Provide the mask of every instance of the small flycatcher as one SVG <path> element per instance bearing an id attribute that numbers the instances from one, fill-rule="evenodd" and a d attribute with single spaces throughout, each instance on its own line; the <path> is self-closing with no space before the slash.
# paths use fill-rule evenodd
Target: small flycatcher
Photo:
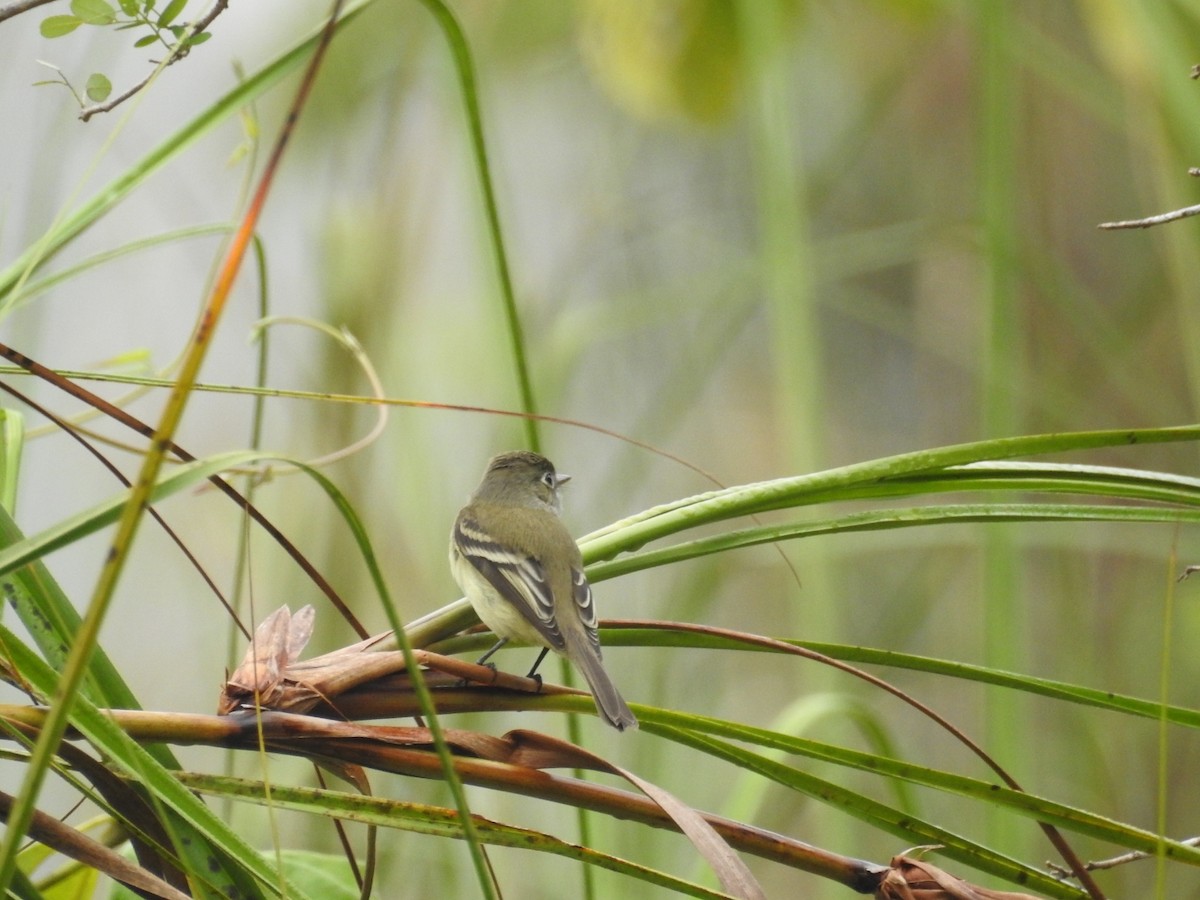
<path id="1" fill-rule="evenodd" d="M 558 489 L 571 477 L 557 474 L 551 462 L 536 453 L 515 450 L 491 458 L 482 481 L 456 519 L 451 538 L 450 559 L 453 576 L 484 623 L 501 639 L 481 662 L 510 640 L 544 646 L 531 676 L 549 648 L 566 657 L 584 674 L 602 717 L 618 730 L 637 727 L 637 721 L 603 667 L 592 593 L 583 570 L 580 550 L 560 518 L 561 502 Z"/>

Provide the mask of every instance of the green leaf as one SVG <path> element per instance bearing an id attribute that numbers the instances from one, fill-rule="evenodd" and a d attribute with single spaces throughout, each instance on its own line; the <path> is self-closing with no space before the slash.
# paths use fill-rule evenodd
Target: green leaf
<path id="1" fill-rule="evenodd" d="M 11 514 L 14 513 L 21 457 L 25 441 L 24 419 L 20 412 L 13 410 L 0 410 L 0 505 Z"/>
<path id="2" fill-rule="evenodd" d="M 63 36 L 70 33 L 83 24 L 83 20 L 77 16 L 71 15 L 56 15 L 44 19 L 40 25 L 40 33 L 45 38 L 54 38 Z"/>
<path id="3" fill-rule="evenodd" d="M 133 17 L 138 15 L 140 11 L 140 6 L 137 0 L 119 0 L 119 3 L 122 10 L 127 16 Z"/>
<path id="4" fill-rule="evenodd" d="M 112 88 L 111 82 L 103 73 L 94 73 L 87 79 L 85 91 L 88 97 L 94 102 L 98 103 L 104 101 L 111 94 Z"/>
<path id="5" fill-rule="evenodd" d="M 161 27 L 168 27 L 178 16 L 183 10 L 187 3 L 187 0 L 171 0 L 159 16 L 157 24 Z"/>
<path id="6" fill-rule="evenodd" d="M 189 42 L 190 45 L 197 45 L 205 42 L 211 38 L 212 36 L 211 32 L 202 32 L 194 36 Z"/>
<path id="7" fill-rule="evenodd" d="M 76 866 L 66 865 L 56 874 L 56 878 L 50 886 L 42 890 L 41 895 L 42 900 L 75 900 L 75 898 L 95 896 L 100 874 L 98 869 L 82 865 Z"/>
<path id="8" fill-rule="evenodd" d="M 138 39 L 134 44 L 135 48 L 139 48 L 147 46 L 154 43 L 158 40 L 157 36 L 153 34 L 150 34 Z"/>
<path id="9" fill-rule="evenodd" d="M 106 0 L 72 0 L 71 5 L 72 10 L 85 24 L 101 26 L 113 24 L 116 20 L 116 9 Z"/>
<path id="10" fill-rule="evenodd" d="M 272 785 L 269 792 L 263 783 L 233 777 L 182 772 L 178 776 L 184 784 L 201 793 L 225 799 L 376 825 L 417 834 L 462 837 L 461 823 L 452 811 L 406 802 L 329 790 L 296 788 Z M 582 861 L 677 890 L 680 896 L 719 897 L 727 896 L 623 859 L 563 841 L 551 835 L 503 823 L 490 821 L 479 823 L 486 842 L 499 846 L 533 850 Z M 345 858 L 299 850 L 285 850 L 281 855 L 284 871 L 295 884 L 322 898 L 358 898 L 360 892 L 344 893 L 350 886 Z"/>
<path id="11" fill-rule="evenodd" d="M 345 856 L 300 850 L 284 850 L 279 857 L 285 873 L 289 876 L 294 884 L 316 896 L 333 900 L 357 900 L 362 895 L 355 882 L 353 872 Z"/>

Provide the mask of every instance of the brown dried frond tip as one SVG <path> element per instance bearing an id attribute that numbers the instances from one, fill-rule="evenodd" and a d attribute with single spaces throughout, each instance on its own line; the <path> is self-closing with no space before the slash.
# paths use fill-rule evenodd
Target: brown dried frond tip
<path id="1" fill-rule="evenodd" d="M 286 673 L 289 666 L 296 661 L 311 637 L 315 612 L 312 606 L 304 606 L 294 617 L 286 605 L 275 611 L 257 627 L 242 662 L 228 678 L 218 705 L 218 712 L 223 715 L 246 705 L 258 705 L 268 708 L 276 708 L 286 690 Z"/>
<path id="2" fill-rule="evenodd" d="M 348 691 L 405 670 L 403 655 L 400 651 L 380 651 L 375 648 L 391 634 L 385 633 L 306 661 L 298 660 L 311 637 L 315 612 L 309 605 L 292 615 L 286 605 L 274 612 L 258 626 L 243 660 L 224 685 L 218 703 L 218 714 L 225 715 L 240 709 L 255 708 L 302 714 L 307 713 L 323 701 L 332 701 Z"/>
<path id="3" fill-rule="evenodd" d="M 875 894 L 879 900 L 1038 900 L 1032 894 L 996 891 L 973 885 L 922 860 L 902 855 L 891 859 L 891 869 L 886 873 Z"/>

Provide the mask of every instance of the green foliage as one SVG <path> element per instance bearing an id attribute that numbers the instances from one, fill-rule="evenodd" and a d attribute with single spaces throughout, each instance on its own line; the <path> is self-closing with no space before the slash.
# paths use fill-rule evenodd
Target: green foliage
<path id="1" fill-rule="evenodd" d="M 120 0 L 119 9 L 106 0 L 71 0 L 72 15 L 52 15 L 41 21 L 40 30 L 42 36 L 49 39 L 62 37 L 85 25 L 122 31 L 129 30 L 148 31 L 135 39 L 133 46 L 137 49 L 159 44 L 167 50 L 170 58 L 182 57 L 194 46 L 208 41 L 212 35 L 207 31 L 192 33 L 187 26 L 174 24 L 187 5 L 188 0 L 171 0 L 162 11 L 154 16 L 154 1 L 140 3 L 136 0 Z M 112 94 L 112 82 L 102 73 L 94 73 L 86 80 L 85 93 L 90 102 L 100 104 Z M 86 105 L 61 70 L 59 81 L 38 83 L 64 83 L 71 91 L 82 109 Z"/>
<path id="2" fill-rule="evenodd" d="M 72 15 L 57 15 L 48 17 L 41 22 L 41 35 L 47 38 L 61 37 L 72 32 L 82 25 L 113 28 L 117 30 L 144 29 L 151 33 L 137 37 L 134 46 L 139 48 L 159 43 L 173 53 L 178 53 L 191 46 L 204 42 L 211 38 L 211 32 L 201 32 L 188 37 L 186 45 L 180 44 L 189 30 L 183 26 L 174 24 L 187 5 L 188 0 L 171 0 L 163 10 L 154 16 L 154 2 L 140 4 L 135 0 L 121 0 L 119 10 L 106 0 L 71 0 Z"/>
<path id="3" fill-rule="evenodd" d="M 72 11 L 84 24 L 102 26 L 112 25 L 118 21 L 116 9 L 105 0 L 72 0 L 71 5 Z"/>
<path id="4" fill-rule="evenodd" d="M 166 7 L 160 12 L 157 18 L 157 25 L 161 28 L 166 28 L 171 26 L 187 4 L 188 0 L 170 0 Z"/>
<path id="5" fill-rule="evenodd" d="M 54 38 L 63 36 L 72 32 L 84 23 L 80 17 L 72 15 L 56 15 L 48 17 L 42 21 L 40 28 L 42 36 L 48 38 Z"/>
<path id="6" fill-rule="evenodd" d="M 89 77 L 86 86 L 86 91 L 88 98 L 94 102 L 103 102 L 111 93 L 112 89 L 112 85 L 109 79 L 101 73 L 95 73 Z"/>

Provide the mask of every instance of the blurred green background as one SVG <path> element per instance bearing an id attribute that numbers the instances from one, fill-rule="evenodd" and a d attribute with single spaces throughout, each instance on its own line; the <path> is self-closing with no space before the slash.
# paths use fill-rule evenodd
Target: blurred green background
<path id="1" fill-rule="evenodd" d="M 453 2 L 473 52 L 500 209 L 540 412 L 595 424 L 659 446 L 732 485 L 989 436 L 1194 423 L 1200 382 L 1200 233 L 1192 220 L 1146 231 L 1100 232 L 1095 225 L 1191 205 L 1198 192 L 1186 169 L 1200 163 L 1200 86 L 1187 76 L 1200 57 L 1200 3 L 721 0 Z M 374 3 L 337 38 L 262 220 L 272 314 L 317 317 L 357 336 L 393 398 L 515 409 L 520 405 L 460 96 L 444 40 L 419 2 Z M 1039 524 L 907 529 L 744 551 L 598 585 L 601 616 L 675 619 L 944 657 L 1158 699 L 1164 633 L 1171 646 L 1170 701 L 1198 704 L 1196 584 L 1182 584 L 1167 626 L 1162 618 L 1174 573 L 1200 555 L 1193 531 L 1165 526 Z M 34 86 L 51 60 L 78 85 L 100 69 L 121 89 L 148 71 L 123 37 L 88 29 L 52 42 L 37 35 L 37 11 L 0 23 L 0 258 L 6 266 L 53 222 L 235 84 L 234 61 L 250 72 L 318 24 L 325 4 L 261 0 L 229 9 L 203 45 L 137 100 L 84 126 L 66 89 Z M 1157 801 L 1158 727 L 925 676 L 883 672 L 985 742 L 1027 788 L 1142 826 L 1184 837 L 1200 831 L 1193 804 L 1200 743 L 1184 729 L 1168 731 L 1166 810 Z M 444 556 L 449 524 L 491 454 L 523 442 L 520 421 L 477 413 L 397 408 L 377 443 L 328 469 L 366 519 L 406 618 L 456 598 Z M 605 656 L 628 699 L 767 724 L 801 701 L 805 735 L 867 747 L 878 727 L 902 757 L 983 777 L 975 762 L 892 700 L 808 664 L 714 653 L 611 647 Z M 186 342 L 219 245 L 213 236 L 165 243 L 90 269 L 6 313 L 2 340 L 57 369 L 164 368 Z M 225 615 L 163 536 L 145 528 L 103 640 L 148 708 L 210 711 L 227 660 Z M 49 271 L 179 228 L 234 220 L 254 153 L 238 152 L 250 133 L 272 138 L 296 84 L 293 76 L 245 115 L 208 133 L 50 264 Z M 713 486 L 681 465 L 593 431 L 547 424 L 543 449 L 573 479 L 566 519 L 578 535 L 636 511 Z M 373 597 L 348 537 L 310 482 L 280 477 L 257 497 L 348 598 Z M 17 518 L 29 534 L 117 490 L 60 434 L 29 446 Z M 728 769 L 584 722 L 587 742 L 702 808 L 720 811 L 743 796 Z M 838 814 L 768 788 L 751 820 L 825 848 L 882 862 L 904 847 Z M 267 401 L 265 445 L 303 458 L 343 447 L 370 429 L 369 409 L 283 399 Z M 349 356 L 309 330 L 272 328 L 269 386 L 363 394 L 370 390 Z M 470 895 L 468 859 L 426 839 L 389 836 L 382 849 L 392 897 Z M 236 509 L 209 494 L 164 505 L 203 562 L 228 583 L 241 533 Z M 282 604 L 318 603 L 319 651 L 351 640 L 302 576 L 257 537 L 251 563 L 255 618 Z M 1036 829 L 936 795 L 918 796 L 921 813 L 1035 863 L 1053 854 Z M 212 384 L 253 384 L 257 295 L 247 270 L 202 377 Z M 198 455 L 248 444 L 251 401 L 213 394 L 194 397 L 179 442 Z M 491 852 L 509 896 L 556 897 L 579 876 L 564 860 Z M 600 822 L 599 845 L 690 875 L 692 851 L 680 838 Z M 472 790 L 477 812 L 571 836 L 574 814 Z M 1088 454 L 1086 461 L 1194 473 L 1196 448 L 1182 444 Z M 47 560 L 70 593 L 85 598 L 107 544 L 95 538 Z M 770 896 L 841 896 L 846 892 L 753 860 Z M 1138 896 L 1154 864 L 1104 876 L 1114 896 Z M 325 826 L 282 817 L 290 841 L 329 849 Z M 380 778 L 380 793 L 446 802 L 439 788 Z M 472 728 L 561 727 L 529 715 L 459 720 Z M 1200 897 L 1200 877 L 1172 870 L 1167 897 Z M 823 774 L 888 800 L 892 788 L 864 775 Z M 19 386 L 66 414 L 79 408 L 25 378 Z M 153 391 L 130 408 L 152 420 L 164 397 Z M 308 778 L 302 766 L 279 760 L 273 778 Z M 387 627 L 381 610 L 356 609 L 371 629 Z M 183 751 L 191 765 L 219 765 L 216 754 Z M 607 897 L 629 884 L 601 874 Z M 258 812 L 234 812 L 251 834 Z M 1109 852 L 1079 840 L 1085 858 Z"/>

